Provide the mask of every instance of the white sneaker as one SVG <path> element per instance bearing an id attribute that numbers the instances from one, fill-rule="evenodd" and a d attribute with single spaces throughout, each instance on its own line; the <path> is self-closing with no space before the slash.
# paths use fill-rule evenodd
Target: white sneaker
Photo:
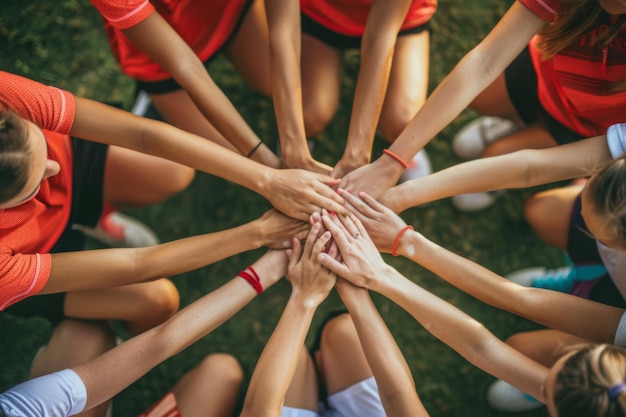
<path id="1" fill-rule="evenodd" d="M 151 246 L 159 244 L 159 240 L 155 233 L 147 226 L 141 222 L 126 215 L 116 212 L 112 212 L 107 215 L 102 217 L 95 228 L 79 227 L 79 230 L 88 236 L 112 247 L 142 247 Z"/>
<path id="2" fill-rule="evenodd" d="M 519 130 L 522 126 L 512 121 L 497 117 L 483 116 L 478 118 L 466 125 L 454 136 L 452 146 L 455 153 L 458 157 L 467 160 L 475 159 L 480 157 L 488 145 Z"/>
<path id="3" fill-rule="evenodd" d="M 425 150 L 422 149 L 413 157 L 409 164 L 409 167 L 404 171 L 399 180 L 400 183 L 423 177 L 428 175 L 432 173 L 432 168 L 430 160 Z"/>
<path id="4" fill-rule="evenodd" d="M 462 194 L 456 195 L 451 198 L 452 203 L 459 211 L 468 212 L 475 212 L 483 210 L 494 204 L 494 203 L 500 196 L 504 194 L 504 190 L 500 190 L 496 191 Z"/>
<path id="5" fill-rule="evenodd" d="M 543 406 L 541 402 L 532 397 L 509 384 L 501 380 L 497 380 L 490 385 L 487 391 L 487 401 L 490 406 L 496 410 L 506 412 L 519 412 L 535 410 Z"/>

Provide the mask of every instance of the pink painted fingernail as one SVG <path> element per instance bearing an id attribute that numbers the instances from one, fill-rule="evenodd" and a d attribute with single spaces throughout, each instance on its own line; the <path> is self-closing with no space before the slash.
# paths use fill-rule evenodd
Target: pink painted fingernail
<path id="1" fill-rule="evenodd" d="M 337 214 L 333 211 L 332 210 L 329 214 L 331 215 L 329 216 L 334 216 Z"/>
<path id="2" fill-rule="evenodd" d="M 344 190 L 339 188 L 335 191 L 340 195 L 342 195 L 344 191 Z"/>

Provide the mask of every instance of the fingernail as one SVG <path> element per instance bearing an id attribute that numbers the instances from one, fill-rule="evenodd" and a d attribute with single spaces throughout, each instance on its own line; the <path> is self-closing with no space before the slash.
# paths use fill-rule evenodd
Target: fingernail
<path id="1" fill-rule="evenodd" d="M 344 191 L 344 190 L 339 188 L 335 191 L 340 195 L 342 195 Z"/>
<path id="2" fill-rule="evenodd" d="M 337 214 L 333 211 L 332 210 L 329 214 L 331 215 L 329 216 L 334 216 Z"/>
<path id="3" fill-rule="evenodd" d="M 352 194 L 352 191 L 351 190 L 347 190 L 348 192 L 348 193 Z"/>

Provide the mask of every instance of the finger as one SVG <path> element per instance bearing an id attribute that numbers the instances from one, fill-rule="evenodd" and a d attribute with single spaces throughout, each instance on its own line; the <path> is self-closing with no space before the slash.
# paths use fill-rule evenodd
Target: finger
<path id="1" fill-rule="evenodd" d="M 383 213 L 387 210 L 391 211 L 390 209 L 371 196 L 365 192 L 359 192 L 359 195 L 364 202 L 370 207 L 374 210 L 378 212 Z"/>
<path id="2" fill-rule="evenodd" d="M 316 223 L 321 222 L 321 216 L 319 211 L 315 211 L 317 212 L 314 212 L 310 215 L 309 222 L 311 226 Z"/>
<path id="3" fill-rule="evenodd" d="M 366 229 L 360 220 L 353 214 L 349 215 L 350 219 L 353 223 L 361 236 L 367 240 L 368 240 L 372 241 Z"/>
<path id="4" fill-rule="evenodd" d="M 360 232 L 358 228 L 356 226 L 352 218 L 357 218 L 352 214 L 351 214 L 347 216 L 338 216 L 341 222 L 342 222 L 346 229 L 354 239 L 356 239 L 360 236 Z"/>
<path id="5" fill-rule="evenodd" d="M 302 255 L 308 258 L 310 258 L 315 243 L 318 238 L 320 229 L 322 224 L 318 223 L 313 225 L 306 239 Z"/>
<path id="6" fill-rule="evenodd" d="M 324 249 L 332 237 L 331 233 L 327 231 L 327 232 L 323 233 L 315 242 L 312 252 L 311 257 L 311 259 L 315 259 L 319 254 L 324 252 Z"/>
<path id="7" fill-rule="evenodd" d="M 296 265 L 300 259 L 300 258 L 302 251 L 302 246 L 299 240 L 295 238 L 294 238 L 292 242 L 292 249 L 288 250 L 289 259 L 288 270 L 292 270 Z"/>
<path id="8" fill-rule="evenodd" d="M 347 276 L 350 272 L 347 266 L 343 263 L 341 263 L 336 260 L 328 255 L 324 253 L 320 253 L 317 258 L 318 262 L 323 266 L 327 268 L 332 272 L 339 276 L 343 277 Z"/>
<path id="9" fill-rule="evenodd" d="M 361 199 L 350 193 L 345 193 L 345 191 L 342 195 L 350 205 L 352 205 L 357 211 L 370 218 L 374 218 L 377 214 L 381 212 L 381 210 L 377 210 L 373 209 L 371 205 L 366 203 Z M 358 195 L 365 193 L 362 192 Z M 354 212 L 353 210 L 350 211 Z"/>
<path id="10" fill-rule="evenodd" d="M 322 215 L 322 219 L 327 229 L 331 232 L 332 236 L 338 247 L 340 252 L 344 251 L 348 247 L 350 243 L 349 239 L 349 235 L 343 226 L 337 225 L 331 217 L 326 215 Z"/>

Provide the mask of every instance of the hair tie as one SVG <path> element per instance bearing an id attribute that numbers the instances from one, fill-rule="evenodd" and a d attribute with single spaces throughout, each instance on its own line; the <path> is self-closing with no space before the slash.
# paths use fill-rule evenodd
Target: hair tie
<path id="1" fill-rule="evenodd" d="M 608 394 L 610 399 L 612 400 L 616 398 L 622 393 L 626 390 L 626 383 L 622 382 L 617 384 L 616 384 L 608 388 Z"/>

